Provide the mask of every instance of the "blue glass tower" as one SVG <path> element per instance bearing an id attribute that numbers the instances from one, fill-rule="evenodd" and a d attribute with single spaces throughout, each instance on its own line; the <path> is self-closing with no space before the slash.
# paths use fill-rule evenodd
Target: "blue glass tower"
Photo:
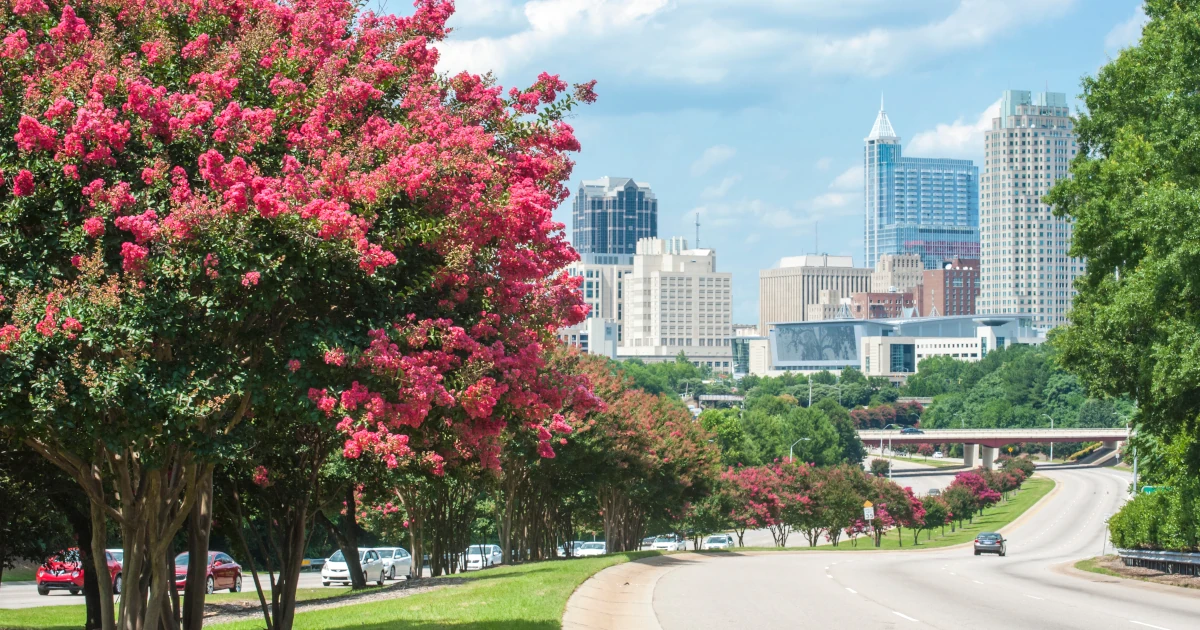
<path id="1" fill-rule="evenodd" d="M 657 199 L 648 184 L 636 182 L 630 178 L 604 177 L 597 180 L 584 180 L 579 187 L 573 205 L 573 246 L 587 262 L 603 264 L 630 264 L 639 239 L 657 237 Z"/>
<path id="2" fill-rule="evenodd" d="M 970 160 L 902 157 L 900 141 L 882 107 L 869 136 L 865 139 L 864 158 L 865 186 L 865 264 L 873 268 L 882 254 L 919 254 L 926 269 L 939 269 L 944 261 L 955 257 L 978 259 L 980 247 L 978 186 L 979 170 Z"/>

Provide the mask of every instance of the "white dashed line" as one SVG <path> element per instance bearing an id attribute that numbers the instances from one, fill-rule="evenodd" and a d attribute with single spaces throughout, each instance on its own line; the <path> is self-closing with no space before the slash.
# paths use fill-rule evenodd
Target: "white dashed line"
<path id="1" fill-rule="evenodd" d="M 1025 594 L 1026 597 L 1031 598 L 1036 600 L 1040 600 L 1044 601 L 1044 598 L 1039 597 L 1027 594 Z"/>
<path id="2" fill-rule="evenodd" d="M 851 593 L 853 594 L 857 594 L 857 592 L 851 588 L 847 587 L 846 586 L 846 590 Z"/>
<path id="3" fill-rule="evenodd" d="M 1151 628 L 1158 630 L 1168 630 L 1167 628 L 1137 621 L 1131 620 L 1131 623 L 1146 627 Z"/>
<path id="4" fill-rule="evenodd" d="M 983 583 L 977 580 L 973 580 L 974 583 L 982 585 Z"/>
<path id="5" fill-rule="evenodd" d="M 953 576 L 956 576 L 957 574 L 953 572 L 948 573 Z"/>
<path id="6" fill-rule="evenodd" d="M 919 620 L 915 619 L 897 611 L 893 611 L 894 614 L 900 617 L 913 622 L 918 622 L 919 624 Z"/>

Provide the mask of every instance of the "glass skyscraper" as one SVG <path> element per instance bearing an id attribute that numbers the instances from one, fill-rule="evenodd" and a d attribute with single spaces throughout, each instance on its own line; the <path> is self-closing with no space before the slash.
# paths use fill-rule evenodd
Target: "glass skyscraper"
<path id="1" fill-rule="evenodd" d="M 616 264 L 631 260 L 639 238 L 657 238 L 657 201 L 648 183 L 637 183 L 630 178 L 604 177 L 599 179 L 582 181 L 575 198 L 573 208 L 573 246 L 585 261 L 601 264 Z"/>
<path id="2" fill-rule="evenodd" d="M 902 157 L 900 138 L 895 132 L 882 106 L 864 147 L 865 196 L 865 265 L 873 269 L 882 254 L 918 254 L 926 269 L 939 269 L 944 261 L 954 258 L 979 258 L 979 170 L 970 160 Z"/>

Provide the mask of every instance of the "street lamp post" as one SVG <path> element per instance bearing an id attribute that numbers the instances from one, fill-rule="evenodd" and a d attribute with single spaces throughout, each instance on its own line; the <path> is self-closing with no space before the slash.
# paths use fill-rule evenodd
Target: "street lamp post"
<path id="1" fill-rule="evenodd" d="M 1053 463 L 1054 442 L 1052 440 L 1050 443 L 1050 462 Z M 1052 417 L 1047 414 L 1042 414 L 1043 417 L 1050 419 L 1051 425 L 1051 429 L 1054 430 L 1054 421 L 1053 417 Z"/>
<path id="2" fill-rule="evenodd" d="M 892 478 L 892 459 L 894 456 L 894 451 L 892 447 L 892 437 L 889 433 L 888 440 L 888 447 L 889 451 L 892 451 L 892 456 L 887 459 L 889 468 L 888 469 L 888 476 L 889 482 Z M 886 430 L 893 427 L 902 428 L 898 425 L 894 424 L 889 424 L 882 428 Z M 882 436 L 881 438 L 881 452 L 882 450 Z"/>
<path id="3" fill-rule="evenodd" d="M 801 441 L 809 441 L 813 438 L 800 438 L 792 443 L 789 449 L 789 463 L 792 463 L 794 461 L 793 450 L 794 446 Z"/>

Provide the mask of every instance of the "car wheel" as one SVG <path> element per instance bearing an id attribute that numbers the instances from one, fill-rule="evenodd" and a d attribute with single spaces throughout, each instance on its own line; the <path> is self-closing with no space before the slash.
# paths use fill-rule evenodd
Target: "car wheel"
<path id="1" fill-rule="evenodd" d="M 114 595 L 120 595 L 123 584 L 122 574 L 117 574 L 114 580 L 113 591 Z"/>
<path id="2" fill-rule="evenodd" d="M 235 579 L 234 585 L 230 589 L 230 593 L 236 593 L 242 591 L 242 578 L 240 573 Z"/>
<path id="3" fill-rule="evenodd" d="M 379 577 L 376 583 L 378 587 L 384 584 L 385 580 L 385 575 L 383 571 L 381 570 Z"/>
<path id="4" fill-rule="evenodd" d="M 979 556 L 981 555 L 981 552 L 977 550 L 974 553 L 974 555 Z"/>
<path id="5" fill-rule="evenodd" d="M 49 593 L 49 589 L 44 586 L 39 584 L 37 587 L 37 591 L 39 595 L 43 596 L 47 596 Z"/>
<path id="6" fill-rule="evenodd" d="M 72 596 L 76 596 L 80 594 L 81 590 L 80 589 L 72 588 L 73 589 L 69 589 L 69 591 Z"/>
<path id="7" fill-rule="evenodd" d="M 1005 557 L 1006 555 L 1006 549 L 1002 549 L 999 553 L 1000 558 L 1001 557 Z"/>
<path id="8" fill-rule="evenodd" d="M 395 567 L 393 564 L 393 566 L 389 568 L 388 579 L 391 580 L 396 580 Z"/>
<path id="9" fill-rule="evenodd" d="M 211 576 L 206 579 L 206 594 L 213 594 L 215 590 L 215 585 L 214 580 Z"/>

